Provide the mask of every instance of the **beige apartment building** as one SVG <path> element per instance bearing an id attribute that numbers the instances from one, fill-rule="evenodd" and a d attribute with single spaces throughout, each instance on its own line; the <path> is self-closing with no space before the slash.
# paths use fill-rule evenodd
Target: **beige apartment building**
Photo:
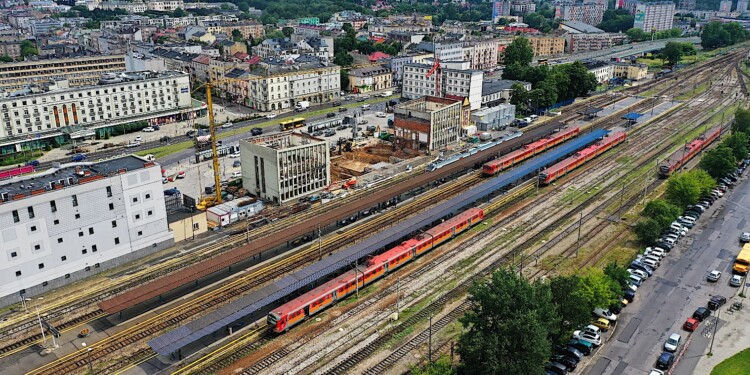
<path id="1" fill-rule="evenodd" d="M 536 57 L 542 57 L 562 55 L 565 50 L 565 38 L 553 36 L 529 36 L 527 37 Z"/>
<path id="2" fill-rule="evenodd" d="M 355 69 L 349 72 L 349 84 L 346 91 L 353 92 L 362 93 L 386 89 L 392 87 L 393 74 L 391 70 L 382 66 L 376 66 L 372 67 L 368 67 Z"/>
<path id="3" fill-rule="evenodd" d="M 53 80 L 67 80 L 70 87 L 93 85 L 97 84 L 103 73 L 117 73 L 125 71 L 125 55 L 110 55 L 108 56 L 92 56 L 63 59 L 42 60 L 0 64 L 0 92 L 15 91 L 20 89 L 31 83 L 38 83 Z"/>

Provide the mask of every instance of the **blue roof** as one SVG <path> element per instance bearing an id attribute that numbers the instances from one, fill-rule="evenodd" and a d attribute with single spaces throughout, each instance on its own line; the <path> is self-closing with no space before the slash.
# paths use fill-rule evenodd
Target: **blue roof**
<path id="1" fill-rule="evenodd" d="M 636 120 L 641 117 L 643 116 L 643 114 L 632 112 L 627 114 L 622 117 L 623 119 L 632 120 Z"/>
<path id="2" fill-rule="evenodd" d="M 370 237 L 305 268 L 257 290 L 183 326 L 150 340 L 147 344 L 160 355 L 167 355 L 239 320 L 254 313 L 294 292 L 303 288 L 320 279 L 341 269 L 350 267 L 356 260 L 375 252 L 397 239 L 408 235 L 451 213 L 457 212 L 520 179 L 571 154 L 605 136 L 610 131 L 598 129 L 581 136 L 559 147 L 532 159 L 518 167 L 488 180 L 481 184 L 469 189 L 464 193 L 416 216 L 405 220 Z"/>

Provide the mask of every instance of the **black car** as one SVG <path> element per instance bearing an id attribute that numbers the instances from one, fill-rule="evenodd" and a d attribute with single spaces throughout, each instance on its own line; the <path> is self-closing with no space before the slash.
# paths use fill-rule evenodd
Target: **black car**
<path id="1" fill-rule="evenodd" d="M 708 303 L 708 308 L 711 310 L 716 310 L 726 303 L 727 299 L 724 297 L 719 295 L 716 295 L 712 296 Z"/>
<path id="2" fill-rule="evenodd" d="M 571 346 L 565 346 L 563 347 L 559 347 L 557 351 L 557 354 L 561 355 L 577 362 L 579 362 L 583 359 L 584 355 L 581 351 Z"/>
<path id="3" fill-rule="evenodd" d="M 261 128 L 252 128 L 251 131 L 251 135 L 254 136 L 261 135 L 263 133 L 263 129 Z"/>
<path id="4" fill-rule="evenodd" d="M 669 352 L 663 352 L 658 358 L 656 363 L 656 367 L 663 370 L 667 370 L 673 365 L 675 358 L 674 354 Z"/>
<path id="5" fill-rule="evenodd" d="M 578 360 L 576 360 L 570 357 L 560 354 L 556 354 L 551 357 L 551 362 L 554 362 L 559 363 L 565 365 L 568 371 L 572 371 L 576 369 L 577 368 Z"/>
<path id="6" fill-rule="evenodd" d="M 566 366 L 560 363 L 554 362 L 552 363 L 547 363 L 544 368 L 548 371 L 553 373 L 557 375 L 566 375 L 568 374 L 568 370 Z"/>
<path id="7" fill-rule="evenodd" d="M 239 167 L 241 166 L 241 162 L 239 160 L 235 160 L 233 163 L 233 167 Z"/>
<path id="8" fill-rule="evenodd" d="M 164 143 L 169 141 L 170 139 L 170 137 L 168 136 L 164 136 L 160 138 L 160 142 Z"/>
<path id="9" fill-rule="evenodd" d="M 190 138 L 192 138 L 196 133 L 196 131 L 194 130 L 190 130 L 186 132 L 186 136 Z"/>
<path id="10" fill-rule="evenodd" d="M 342 103 L 339 101 L 337 101 L 333 103 L 333 106 L 340 106 Z"/>
<path id="11" fill-rule="evenodd" d="M 711 311 L 707 308 L 705 307 L 701 307 L 697 309 L 696 309 L 692 316 L 694 318 L 701 322 L 709 316 L 711 315 Z"/>
<path id="12" fill-rule="evenodd" d="M 623 298 L 629 302 L 630 303 L 632 303 L 634 299 L 636 293 L 629 289 L 623 292 Z"/>
<path id="13" fill-rule="evenodd" d="M 347 112 L 348 109 L 345 107 L 341 107 L 340 109 L 339 107 L 339 112 Z"/>
<path id="14" fill-rule="evenodd" d="M 332 118 L 336 116 L 336 113 L 330 112 L 332 113 L 329 113 L 325 116 L 328 118 Z"/>

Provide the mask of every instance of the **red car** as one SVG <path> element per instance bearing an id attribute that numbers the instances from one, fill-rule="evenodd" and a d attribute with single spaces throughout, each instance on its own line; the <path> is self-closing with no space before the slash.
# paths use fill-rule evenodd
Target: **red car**
<path id="1" fill-rule="evenodd" d="M 687 319 L 683 326 L 683 328 L 687 330 L 692 332 L 696 330 L 701 322 L 691 317 Z"/>

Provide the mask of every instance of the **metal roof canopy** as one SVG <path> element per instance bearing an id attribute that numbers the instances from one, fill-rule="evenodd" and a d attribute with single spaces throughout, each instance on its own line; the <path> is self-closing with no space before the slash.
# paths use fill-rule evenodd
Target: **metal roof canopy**
<path id="1" fill-rule="evenodd" d="M 625 119 L 631 121 L 635 121 L 639 118 L 643 116 L 643 114 L 638 113 L 634 112 L 630 112 L 623 116 L 622 119 Z"/>
<path id="2" fill-rule="evenodd" d="M 449 213 L 453 213 L 479 200 L 519 179 L 588 145 L 608 134 L 608 130 L 598 129 L 581 136 L 549 152 L 530 160 L 519 167 L 511 170 L 470 189 L 465 193 L 441 204 L 417 216 L 407 219 L 333 255 L 255 291 L 183 326 L 150 340 L 147 344 L 160 355 L 167 355 L 233 323 L 338 270 L 349 266 L 356 260 L 373 253 L 392 242 L 394 238 L 400 238 L 418 230 L 445 216 Z"/>
<path id="3" fill-rule="evenodd" d="M 584 109 L 581 109 L 583 110 L 577 112 L 578 114 L 590 116 L 597 114 L 597 113 L 602 111 L 603 109 L 599 107 L 588 107 Z"/>

